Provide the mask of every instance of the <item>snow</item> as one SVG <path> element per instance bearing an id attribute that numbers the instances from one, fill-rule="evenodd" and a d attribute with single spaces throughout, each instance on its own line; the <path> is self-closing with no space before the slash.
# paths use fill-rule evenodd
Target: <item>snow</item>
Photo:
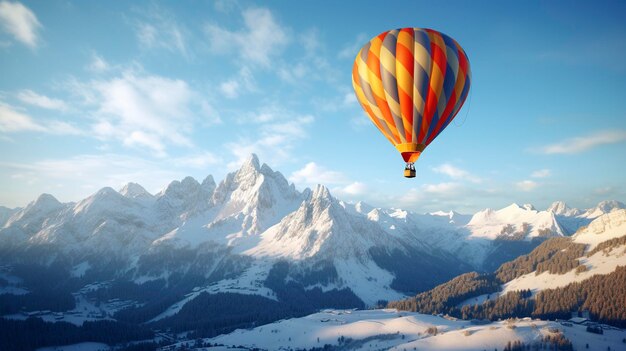
<path id="1" fill-rule="evenodd" d="M 589 209 L 579 216 L 581 217 L 586 218 L 596 218 L 604 214 L 610 213 L 615 210 L 626 209 L 626 205 L 618 201 L 611 200 L 609 201 L 603 201 L 599 203 L 596 207 Z"/>
<path id="2" fill-rule="evenodd" d="M 587 267 L 586 271 L 577 274 L 574 269 L 564 274 L 552 274 L 546 271 L 538 275 L 533 272 L 517 278 L 505 284 L 503 290 L 502 294 L 512 291 L 530 289 L 534 294 L 545 289 L 552 289 L 565 286 L 573 282 L 579 282 L 587 279 L 597 274 L 603 275 L 611 273 L 619 266 L 626 266 L 626 244 L 612 249 L 608 255 L 602 252 L 598 252 L 588 258 L 584 256 L 578 260 Z"/>
<path id="3" fill-rule="evenodd" d="M 77 277 L 79 278 L 85 275 L 86 271 L 90 269 L 91 267 L 90 263 L 86 261 L 84 261 L 79 264 L 74 266 L 70 272 L 71 277 Z"/>
<path id="4" fill-rule="evenodd" d="M 591 216 L 613 210 L 624 205 L 617 202 L 604 202 L 586 212 L 584 217 L 562 203 L 554 203 L 548 211 L 539 211 L 530 205 L 519 206 L 515 204 L 499 210 L 486 209 L 471 216 L 448 211 L 419 214 L 396 208 L 374 208 L 362 202 L 351 204 L 335 199 L 324 185 L 298 192 L 283 176 L 251 155 L 238 170 L 227 175 L 217 186 L 212 176 L 207 176 L 201 183 L 190 177 L 173 181 L 163 190 L 153 196 L 137 183 L 128 183 L 118 192 L 110 188 L 104 188 L 77 203 L 63 204 L 45 193 L 25 208 L 14 212 L 0 231 L 1 243 L 19 243 L 26 246 L 52 243 L 64 251 L 78 254 L 77 264 L 70 270 L 73 277 L 83 277 L 95 262 L 84 261 L 83 256 L 111 255 L 120 258 L 137 257 L 157 249 L 214 247 L 250 258 L 251 265 L 234 278 L 217 282 L 210 286 L 198 286 L 198 291 L 243 293 L 275 298 L 274 293 L 261 284 L 276 260 L 285 260 L 302 268 L 323 261 L 332 263 L 339 274 L 338 279 L 325 285 L 315 284 L 323 290 L 349 288 L 368 305 L 380 299 L 392 300 L 404 296 L 390 288 L 394 275 L 376 265 L 370 254 L 370 248 L 377 247 L 414 253 L 439 251 L 458 258 L 480 269 L 493 246 L 492 242 L 508 224 L 514 232 L 526 230 L 524 240 L 549 232 L 553 235 L 563 235 L 589 223 Z M 592 224 L 581 234 L 576 236 L 577 242 L 593 244 L 596 237 L 590 234 L 599 224 Z M 167 277 L 171 271 L 133 277 L 139 283 Z M 176 313 L 179 306 L 171 306 L 165 313 Z M 15 288 L 2 288 L 7 292 L 21 292 Z M 216 267 L 206 267 L 207 276 Z M 567 223 L 567 230 L 562 228 L 561 223 Z M 129 271 L 134 264 L 129 260 Z"/>
<path id="5" fill-rule="evenodd" d="M 606 349 L 610 347 L 614 350 L 623 348 L 622 340 L 626 335 L 624 330 L 605 330 L 603 336 L 585 332 L 585 326 L 566 327 L 557 323 L 527 318 L 490 323 L 485 325 L 472 325 L 469 321 L 450 319 L 434 316 L 388 309 L 383 310 L 327 310 L 304 317 L 285 320 L 245 330 L 239 329 L 229 334 L 218 336 L 204 341 L 229 346 L 255 347 L 268 350 L 289 349 L 306 349 L 314 347 L 322 347 L 326 344 L 339 345 L 339 338 L 350 339 L 347 349 L 362 350 L 411 350 L 415 348 L 419 350 L 469 350 L 502 349 L 508 341 L 518 340 L 528 343 L 540 340 L 545 336 L 560 331 L 573 342 L 575 349 L 583 349 L 587 342 L 595 349 Z M 427 330 L 432 327 L 437 327 L 437 335 L 431 335 Z"/>
<path id="6" fill-rule="evenodd" d="M 394 278 L 394 275 L 380 268 L 372 261 L 359 262 L 355 259 L 335 261 L 335 265 L 338 275 L 344 280 L 345 286 L 349 288 L 368 306 L 374 306 L 380 300 L 385 300 L 389 301 L 398 300 L 406 297 L 405 295 L 394 290 L 390 286 Z"/>
<path id="7" fill-rule="evenodd" d="M 489 209 L 476 213 L 469 222 L 467 226 L 473 237 L 496 239 L 505 227 L 511 225 L 515 232 L 523 232 L 523 237 L 528 238 L 542 236 L 541 230 L 549 230 L 551 236 L 563 236 L 564 233 L 553 212 L 545 211 L 537 211 L 531 206 L 521 207 L 515 203 L 497 211 Z M 529 228 L 524 228 L 525 223 Z"/>
<path id="8" fill-rule="evenodd" d="M 458 304 L 457 307 L 461 307 L 467 305 L 478 305 L 482 304 L 487 301 L 494 300 L 502 294 L 498 292 L 494 292 L 494 293 L 480 295 L 478 296 L 469 298 Z"/>
<path id="9" fill-rule="evenodd" d="M 576 216 L 581 214 L 581 211 L 578 209 L 569 207 L 565 202 L 561 201 L 557 201 L 553 203 L 548 207 L 547 211 L 554 213 L 555 215 L 564 216 Z"/>
<path id="10" fill-rule="evenodd" d="M 114 320 L 110 317 L 120 310 L 137 305 L 137 302 L 129 300 L 123 300 L 115 299 L 107 301 L 102 301 L 96 305 L 95 299 L 87 298 L 87 293 L 106 287 L 110 283 L 104 282 L 83 286 L 79 291 L 72 294 L 74 297 L 76 305 L 74 309 L 63 312 L 39 311 L 27 311 L 20 313 L 2 316 L 5 318 L 20 320 L 24 320 L 32 316 L 39 318 L 47 322 L 66 322 L 81 326 L 85 321 L 108 320 Z"/>
<path id="11" fill-rule="evenodd" d="M 202 293 L 216 294 L 219 293 L 233 293 L 251 295 L 259 295 L 268 299 L 277 300 L 275 293 L 270 289 L 264 286 L 263 284 L 271 267 L 274 262 L 265 260 L 260 262 L 261 264 L 255 265 L 248 268 L 239 276 L 233 279 L 224 279 L 204 287 L 197 287 L 183 299 L 168 307 L 164 312 L 153 318 L 150 322 L 157 321 L 177 314 L 185 304 L 199 296 Z"/>
<path id="12" fill-rule="evenodd" d="M 111 349 L 107 344 L 94 342 L 82 342 L 82 343 L 60 346 L 45 347 L 37 349 L 37 351 L 102 351 Z"/>
<path id="13" fill-rule="evenodd" d="M 121 195 L 128 198 L 139 199 L 147 201 L 154 199 L 154 196 L 151 194 L 140 185 L 136 183 L 130 182 L 120 189 L 119 192 Z"/>
<path id="14" fill-rule="evenodd" d="M 589 245 L 588 251 L 592 249 L 598 244 L 604 241 L 626 235 L 626 209 L 618 209 L 614 211 L 599 217 L 592 221 L 587 227 L 582 229 L 573 236 L 574 242 Z"/>
<path id="15" fill-rule="evenodd" d="M 29 290 L 26 289 L 21 287 L 11 286 L 3 286 L 1 287 L 0 288 L 0 295 L 4 294 L 19 295 L 24 295 L 29 293 Z"/>
<path id="16" fill-rule="evenodd" d="M 19 295 L 23 295 L 28 293 L 30 291 L 20 286 L 22 283 L 22 279 L 16 276 L 12 275 L 9 266 L 0 266 L 0 279 L 5 280 L 8 285 L 0 286 L 0 295 L 5 294 Z"/>

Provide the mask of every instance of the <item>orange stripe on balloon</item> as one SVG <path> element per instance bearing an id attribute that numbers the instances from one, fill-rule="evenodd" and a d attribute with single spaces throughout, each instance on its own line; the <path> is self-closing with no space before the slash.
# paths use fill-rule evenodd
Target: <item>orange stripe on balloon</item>
<path id="1" fill-rule="evenodd" d="M 443 40 L 439 34 L 433 31 L 427 30 L 429 36 L 431 41 L 431 56 L 433 64 L 431 68 L 430 81 L 424 112 L 424 116 L 418 140 L 420 143 L 424 143 L 427 136 L 427 133 L 437 108 L 438 103 L 442 90 L 446 69 L 446 55 L 441 46 L 444 45 Z"/>
<path id="2" fill-rule="evenodd" d="M 393 134 L 398 143 L 400 143 L 399 132 L 395 126 L 395 122 L 385 98 L 384 90 L 381 77 L 379 54 L 384 36 L 382 34 L 371 41 L 371 44 L 367 59 L 368 75 L 368 81 L 372 89 L 376 103 Z"/>
<path id="3" fill-rule="evenodd" d="M 397 62 L 396 69 L 396 73 L 398 85 L 398 91 L 401 113 L 405 129 L 406 139 L 409 143 L 412 139 L 413 131 L 413 97 L 414 73 L 414 57 L 413 53 L 414 39 L 414 31 L 409 28 L 403 28 L 398 34 L 398 39 L 396 47 L 396 58 Z"/>
<path id="4" fill-rule="evenodd" d="M 359 84 L 358 70 L 356 65 L 353 66 L 352 79 L 353 87 L 357 96 L 357 99 L 369 118 L 375 125 L 384 136 L 394 145 L 396 144 L 393 139 L 386 131 L 386 128 L 381 123 L 374 112 L 370 107 L 361 86 Z"/>

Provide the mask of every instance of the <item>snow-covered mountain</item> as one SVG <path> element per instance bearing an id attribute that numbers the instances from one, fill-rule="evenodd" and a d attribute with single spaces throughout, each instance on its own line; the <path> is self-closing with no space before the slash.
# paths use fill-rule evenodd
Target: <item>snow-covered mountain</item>
<path id="1" fill-rule="evenodd" d="M 561 236 L 565 235 L 553 212 L 549 211 L 537 211 L 532 205 L 525 205 L 522 207 L 514 203 L 507 207 L 496 211 L 489 209 L 484 210 L 477 213 L 473 216 L 467 225 L 472 237 L 480 237 L 492 239 L 501 238 L 528 239 L 526 238 Z"/>
<path id="2" fill-rule="evenodd" d="M 578 257 L 570 258 L 577 261 L 579 265 L 562 274 L 554 273 L 547 271 L 539 272 L 535 270 L 510 281 L 503 286 L 502 294 L 511 291 L 530 289 L 534 293 L 547 289 L 553 289 L 562 287 L 573 282 L 581 282 L 595 275 L 602 275 L 612 273 L 618 266 L 626 266 L 626 240 L 611 242 L 612 239 L 626 238 L 626 209 L 616 209 L 595 219 L 587 226 L 581 229 L 571 237 L 571 242 L 584 245 L 583 253 Z M 600 243 L 605 243 L 606 248 L 600 251 L 594 250 Z M 564 250 L 573 250 L 569 248 Z"/>
<path id="3" fill-rule="evenodd" d="M 138 284 L 193 273 L 197 291 L 232 292 L 272 296 L 272 289 L 263 288 L 278 263 L 287 262 L 290 268 L 282 283 L 298 282 L 304 290 L 318 288 L 323 292 L 347 289 L 370 306 L 380 299 L 396 299 L 432 286 L 470 269 L 480 269 L 500 251 L 509 249 L 511 243 L 531 243 L 533 239 L 567 235 L 594 218 L 624 205 L 618 202 L 604 202 L 586 212 L 571 209 L 562 203 L 555 203 L 547 211 L 539 211 L 530 205 L 519 206 L 514 204 L 499 210 L 486 209 L 471 216 L 450 211 L 421 214 L 399 209 L 375 208 L 363 203 L 350 204 L 337 199 L 322 185 L 300 192 L 279 172 L 274 171 L 252 154 L 237 171 L 229 174 L 218 185 L 210 175 L 200 183 L 191 177 L 172 182 L 158 194 L 151 194 L 138 184 L 130 182 L 118 191 L 107 187 L 76 203 L 61 203 L 50 195 L 44 194 L 24 208 L 12 210 L 0 207 L 0 249 L 16 252 L 44 246 L 50 248 L 36 258 L 48 263 L 64 255 L 72 267 L 79 267 L 88 274 L 104 262 L 116 262 L 114 278 L 124 277 Z M 20 255 L 10 255 L 18 261 Z"/>
<path id="4" fill-rule="evenodd" d="M 574 350 L 587 349 L 586 345 L 590 345 L 599 350 L 618 350 L 623 348 L 622 340 L 626 335 L 626 331 L 617 329 L 607 329 L 603 335 L 587 333 L 585 325 L 574 325 L 527 318 L 476 324 L 469 321 L 388 309 L 382 310 L 326 310 L 304 317 L 284 320 L 252 329 L 239 329 L 229 334 L 203 340 L 206 344 L 219 344 L 226 348 L 257 348 L 263 350 L 312 349 L 331 349 L 360 350 L 364 349 L 381 350 L 502 350 L 512 343 L 519 342 L 537 349 L 552 348 L 548 338 L 559 337 L 555 340 L 569 340 Z M 169 347 L 182 347 L 185 343 L 194 345 L 190 340 L 176 343 Z M 205 348 L 198 347 L 191 350 L 200 350 Z"/>

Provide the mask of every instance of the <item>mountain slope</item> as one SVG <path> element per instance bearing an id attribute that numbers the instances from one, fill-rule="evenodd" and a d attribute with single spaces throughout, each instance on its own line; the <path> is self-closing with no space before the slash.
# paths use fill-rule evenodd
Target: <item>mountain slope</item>
<path id="1" fill-rule="evenodd" d="M 91 320 L 90 311 L 98 311 L 99 318 L 115 318 L 128 323 L 149 323 L 167 328 L 193 315 L 192 306 L 241 300 L 242 295 L 262 310 L 276 308 L 284 313 L 275 317 L 297 316 L 327 307 L 347 308 L 378 305 L 428 290 L 458 275 L 474 270 L 483 270 L 529 252 L 549 236 L 567 240 L 562 221 L 590 224 L 589 216 L 610 211 L 621 205 L 615 201 L 601 204 L 592 211 L 572 211 L 565 205 L 552 206 L 551 211 L 538 211 L 529 205 L 513 205 L 500 210 L 485 210 L 473 215 L 464 215 L 451 211 L 420 214 L 400 209 L 376 208 L 363 203 L 347 203 L 333 197 L 324 185 L 300 192 L 279 173 L 251 155 L 237 171 L 230 173 L 218 184 L 208 175 L 201 183 L 190 177 L 174 181 L 157 194 L 150 194 L 138 184 L 128 183 L 117 192 L 110 188 L 104 188 L 76 203 L 61 203 L 49 195 L 44 195 L 24 208 L 7 212 L 5 225 L 0 230 L 0 264 L 6 271 L 0 281 L 2 291 L 22 292 L 24 296 L 8 305 L 34 312 L 31 302 L 39 296 L 58 292 L 58 300 L 66 302 L 76 298 L 77 305 L 68 321 Z M 51 310 L 60 304 L 52 298 L 38 309 Z M 255 309 L 241 305 L 242 314 Z M 254 318 L 248 313 L 244 319 L 249 322 Z M 536 267 L 515 277 L 533 272 Z M 234 327 L 224 321 L 224 328 Z"/>
<path id="2" fill-rule="evenodd" d="M 588 227 L 582 228 L 572 237 L 556 238 L 547 240 L 530 253 L 504 264 L 493 274 L 468 273 L 412 298 L 390 303 L 390 307 L 425 313 L 445 313 L 464 318 L 486 318 L 491 319 L 530 316 L 544 318 L 565 318 L 573 311 L 589 310 L 593 318 L 609 323 L 622 326 L 626 318 L 626 307 L 620 302 L 626 291 L 626 210 L 618 209 L 597 217 Z"/>

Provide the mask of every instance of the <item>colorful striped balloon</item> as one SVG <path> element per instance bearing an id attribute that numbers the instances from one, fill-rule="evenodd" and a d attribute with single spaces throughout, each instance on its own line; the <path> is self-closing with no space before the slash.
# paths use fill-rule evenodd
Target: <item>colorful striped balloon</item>
<path id="1" fill-rule="evenodd" d="M 352 73 L 353 85 L 358 100 L 371 120 L 383 134 L 400 152 L 406 163 L 416 162 L 421 153 L 454 118 L 461 108 L 469 92 L 471 75 L 468 58 L 459 44 L 447 35 L 431 29 L 411 28 L 403 28 L 385 32 L 375 37 L 362 47 L 355 60 Z"/>

